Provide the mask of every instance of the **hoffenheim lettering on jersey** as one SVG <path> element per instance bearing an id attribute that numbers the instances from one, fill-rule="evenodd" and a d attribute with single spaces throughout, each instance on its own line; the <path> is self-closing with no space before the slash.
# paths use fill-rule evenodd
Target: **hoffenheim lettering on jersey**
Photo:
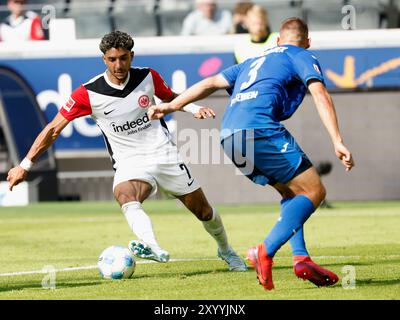
<path id="1" fill-rule="evenodd" d="M 274 47 L 276 48 L 272 48 L 264 51 L 260 56 L 263 56 L 268 55 L 274 53 L 282 53 L 289 48 L 285 47 Z"/>
<path id="2" fill-rule="evenodd" d="M 227 132 L 234 132 L 240 130 L 262 128 L 276 131 L 283 127 L 280 122 L 289 118 L 297 109 L 303 100 L 307 89 L 308 82 L 314 79 L 324 83 L 323 75 L 318 61 L 312 53 L 300 47 L 288 45 L 268 49 L 261 55 L 226 69 L 221 73 L 231 86 L 232 92 L 231 99 L 223 117 L 220 137 L 224 138 L 228 136 Z"/>
<path id="3" fill-rule="evenodd" d="M 236 98 L 231 99 L 231 101 L 230 106 L 231 106 L 237 102 L 242 101 L 253 99 L 257 98 L 258 94 L 258 91 L 250 91 L 252 92 L 243 93 L 239 93 L 234 97 Z"/>

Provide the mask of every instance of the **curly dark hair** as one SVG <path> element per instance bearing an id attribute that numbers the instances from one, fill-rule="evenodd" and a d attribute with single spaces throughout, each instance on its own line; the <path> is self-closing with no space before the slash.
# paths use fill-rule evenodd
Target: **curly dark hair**
<path id="1" fill-rule="evenodd" d="M 106 52 L 112 48 L 123 48 L 128 50 L 131 51 L 134 45 L 134 41 L 130 35 L 124 32 L 120 31 L 113 31 L 109 33 L 105 35 L 104 35 L 100 43 L 99 47 L 103 54 L 107 53 Z"/>

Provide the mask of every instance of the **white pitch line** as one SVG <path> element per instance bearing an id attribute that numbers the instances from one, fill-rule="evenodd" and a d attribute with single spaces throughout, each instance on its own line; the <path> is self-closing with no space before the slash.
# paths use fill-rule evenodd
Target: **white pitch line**
<path id="1" fill-rule="evenodd" d="M 42 269 L 44 270 L 23 271 L 19 272 L 4 273 L 0 273 L 0 277 L 13 276 L 23 275 L 40 274 L 46 274 L 49 272 L 47 268 Z M 92 266 L 71 267 L 59 269 L 55 269 L 54 272 L 64 272 L 82 270 L 87 270 L 96 269 L 99 267 L 96 265 L 90 265 Z M 221 259 L 213 258 L 188 258 L 186 259 L 172 259 L 168 261 L 171 262 L 180 262 L 201 261 L 216 261 Z M 146 260 L 139 260 L 141 261 L 136 261 L 136 264 L 142 264 L 157 263 L 156 261 Z"/>
<path id="2" fill-rule="evenodd" d="M 24 271 L 18 272 L 4 273 L 0 273 L 0 277 L 15 276 L 23 275 L 42 274 L 47 274 L 49 271 L 45 268 L 42 270 Z M 55 269 L 54 272 L 65 272 L 83 270 L 87 270 L 98 269 L 97 265 L 90 265 L 92 266 L 71 267 L 59 269 Z M 172 259 L 168 262 L 182 262 L 203 261 L 218 261 L 222 259 L 216 258 L 183 258 L 179 259 Z M 350 255 L 348 256 L 313 256 L 313 259 L 359 259 L 364 256 Z M 141 260 L 136 262 L 136 264 L 142 264 L 157 263 L 156 261 L 148 260 Z M 376 256 L 373 258 L 400 258 L 400 255 L 388 255 L 386 256 Z M 289 259 L 291 257 L 274 257 L 275 260 L 285 259 Z"/>
<path id="3" fill-rule="evenodd" d="M 40 274 L 46 274 L 49 272 L 48 269 L 43 268 L 45 269 L 43 270 L 39 270 L 27 271 L 8 273 L 4 273 L 0 274 L 0 277 L 13 276 L 23 275 Z M 89 269 L 93 269 L 98 267 L 96 266 L 84 266 L 80 267 L 72 267 L 54 270 L 55 272 L 68 271 L 82 270 Z"/>

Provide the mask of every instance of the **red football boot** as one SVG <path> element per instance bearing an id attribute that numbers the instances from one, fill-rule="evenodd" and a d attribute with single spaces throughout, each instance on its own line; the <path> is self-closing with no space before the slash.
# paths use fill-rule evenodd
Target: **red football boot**
<path id="1" fill-rule="evenodd" d="M 304 280 L 308 280 L 317 286 L 329 286 L 333 285 L 338 282 L 339 278 L 336 274 L 320 266 L 312 261 L 310 257 L 306 256 L 294 256 L 293 259 L 294 264 L 293 269 L 296 276 Z"/>
<path id="2" fill-rule="evenodd" d="M 251 266 L 255 269 L 259 282 L 266 290 L 270 290 L 274 289 L 274 286 L 272 278 L 272 268 L 273 262 L 272 258 L 268 257 L 265 247 L 264 243 L 262 243 L 257 246 L 250 248 L 247 253 L 247 258 Z"/>

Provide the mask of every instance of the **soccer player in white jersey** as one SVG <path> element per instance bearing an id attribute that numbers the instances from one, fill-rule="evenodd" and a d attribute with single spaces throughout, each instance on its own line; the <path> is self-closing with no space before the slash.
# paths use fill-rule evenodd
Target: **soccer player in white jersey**
<path id="1" fill-rule="evenodd" d="M 7 7 L 10 11 L 10 15 L 0 22 L 0 41 L 5 42 L 15 42 L 35 40 L 45 40 L 45 34 L 42 25 L 41 20 L 39 15 L 32 11 L 25 10 L 26 0 L 7 0 Z"/>
<path id="2" fill-rule="evenodd" d="M 102 38 L 100 47 L 107 70 L 76 89 L 54 118 L 37 137 L 23 161 L 8 172 L 9 190 L 25 179 L 29 170 L 33 164 L 46 149 L 51 146 L 70 121 L 82 116 L 90 115 L 101 130 L 115 170 L 113 189 L 114 195 L 122 210 L 132 230 L 139 239 L 130 242 L 129 247 L 135 256 L 160 262 L 167 262 L 170 254 L 161 248 L 156 239 L 150 218 L 142 208 L 142 202 L 156 192 L 158 186 L 181 201 L 203 224 L 205 229 L 218 243 L 218 256 L 228 263 L 230 271 L 246 271 L 247 267 L 243 260 L 238 256 L 229 244 L 221 218 L 215 209 L 211 207 L 197 181 L 191 174 L 190 169 L 182 160 L 176 146 L 172 143 L 164 120 L 150 120 L 147 114 L 147 108 L 154 103 L 155 96 L 164 101 L 170 101 L 177 96 L 154 69 L 146 68 L 132 68 L 131 64 L 134 54 L 132 50 L 135 41 L 127 34 L 120 31 L 113 31 Z M 186 110 L 193 113 L 195 117 L 201 119 L 214 116 L 213 110 L 193 105 Z"/>

